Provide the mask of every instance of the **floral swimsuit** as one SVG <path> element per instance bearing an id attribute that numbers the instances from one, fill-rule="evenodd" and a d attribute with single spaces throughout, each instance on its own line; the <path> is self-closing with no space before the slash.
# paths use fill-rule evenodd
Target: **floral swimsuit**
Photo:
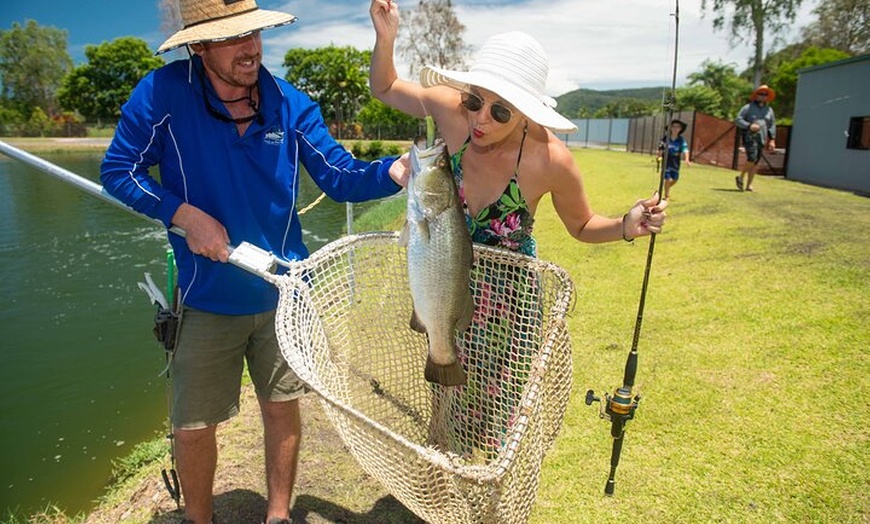
<path id="1" fill-rule="evenodd" d="M 524 131 L 516 166 L 512 178 L 499 199 L 481 210 L 474 216 L 470 215 L 464 193 L 461 161 L 469 143 L 470 138 L 463 144 L 459 151 L 451 156 L 451 164 L 465 213 L 466 220 L 473 242 L 507 249 L 531 256 L 536 256 L 536 243 L 532 233 L 534 219 L 520 191 L 517 178 L 526 132 Z"/>
<path id="2" fill-rule="evenodd" d="M 472 278 L 472 293 L 476 306 L 471 326 L 463 335 L 458 358 L 467 372 L 467 384 L 451 388 L 438 388 L 439 394 L 444 396 L 437 404 L 448 403 L 446 422 L 452 436 L 440 442 L 451 451 L 475 462 L 480 459 L 487 461 L 494 459 L 504 447 L 506 435 L 516 420 L 516 410 L 529 375 L 532 359 L 536 353 L 535 334 L 517 327 L 529 324 L 528 318 L 541 318 L 539 309 L 528 304 L 538 304 L 539 289 L 536 281 L 516 277 L 514 268 L 506 263 L 473 268 L 472 272 L 485 272 Z M 480 211 L 476 216 L 469 215 L 463 189 L 461 160 L 469 142 L 468 141 L 451 157 L 453 171 L 465 211 L 466 220 L 473 242 L 499 247 L 531 256 L 536 255 L 536 244 L 532 235 L 533 217 L 519 189 L 517 178 L 522 152 L 522 143 L 513 176 L 499 199 Z"/>

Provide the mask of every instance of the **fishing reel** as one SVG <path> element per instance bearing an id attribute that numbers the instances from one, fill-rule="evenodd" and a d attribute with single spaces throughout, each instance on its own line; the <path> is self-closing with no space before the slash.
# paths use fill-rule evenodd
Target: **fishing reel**
<path id="1" fill-rule="evenodd" d="M 627 421 L 633 419 L 641 397 L 639 394 L 632 397 L 632 388 L 624 386 L 615 389 L 613 395 L 605 393 L 603 403 L 601 398 L 595 395 L 595 391 L 591 389 L 587 391 L 585 399 L 586 405 L 591 406 L 593 402 L 600 402 L 599 417 L 604 420 L 612 422 L 611 435 L 614 438 L 621 438 L 624 426 Z"/>
<path id="2" fill-rule="evenodd" d="M 632 387 L 630 382 L 622 387 L 616 388 L 612 396 L 606 393 L 604 401 L 595 395 L 593 390 L 588 390 L 586 396 L 586 404 L 590 405 L 594 402 L 600 402 L 599 417 L 612 423 L 611 424 L 612 450 L 610 464 L 610 472 L 604 490 L 605 495 L 613 496 L 615 488 L 615 474 L 620 458 L 624 437 L 625 424 L 633 418 L 640 399 L 640 394 L 632 396 Z M 633 362 L 630 357 L 629 362 Z"/>

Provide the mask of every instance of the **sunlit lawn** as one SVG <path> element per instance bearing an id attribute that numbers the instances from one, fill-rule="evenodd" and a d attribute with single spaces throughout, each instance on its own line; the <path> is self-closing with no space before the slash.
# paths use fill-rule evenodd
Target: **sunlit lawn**
<path id="1" fill-rule="evenodd" d="M 867 385 L 870 305 L 870 199 L 846 192 L 815 187 L 777 177 L 758 177 L 753 194 L 736 191 L 733 171 L 697 165 L 685 168 L 673 191 L 666 231 L 657 237 L 639 345 L 640 362 L 637 380 L 642 398 L 636 418 L 628 424 L 614 498 L 602 495 L 610 464 L 610 428 L 584 400 L 587 388 L 600 395 L 620 385 L 636 321 L 649 239 L 592 246 L 571 240 L 548 201 L 541 204 L 535 223 L 540 256 L 567 268 L 577 285 L 577 300 L 570 323 L 574 350 L 574 391 L 561 434 L 545 462 L 532 523 L 539 523 L 856 522 L 870 521 Z M 651 156 L 585 149 L 574 152 L 594 209 L 608 216 L 621 216 L 635 200 L 658 188 L 658 174 Z"/>
<path id="2" fill-rule="evenodd" d="M 540 255 L 568 269 L 579 291 L 570 325 L 574 347 L 574 392 L 560 437 L 545 461 L 533 523 L 718 522 L 866 522 L 870 519 L 867 388 L 870 298 L 870 199 L 772 177 L 757 178 L 754 193 L 737 193 L 731 171 L 695 165 L 685 169 L 673 191 L 666 231 L 657 237 L 639 347 L 638 381 L 643 396 L 636 418 L 628 424 L 614 498 L 602 495 L 610 460 L 609 424 L 598 419 L 597 408 L 584 405 L 585 390 L 593 388 L 599 395 L 621 384 L 625 360 L 632 340 L 649 240 L 592 246 L 571 241 L 548 202 L 540 206 L 536 226 Z M 603 214 L 621 216 L 635 200 L 659 186 L 654 164 L 647 155 L 579 149 L 576 153 L 594 209 Z"/>

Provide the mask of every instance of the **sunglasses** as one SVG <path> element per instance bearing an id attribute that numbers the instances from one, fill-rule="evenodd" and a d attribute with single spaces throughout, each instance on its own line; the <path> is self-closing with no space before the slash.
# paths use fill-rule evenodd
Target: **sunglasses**
<path id="1" fill-rule="evenodd" d="M 501 124 L 506 124 L 512 119 L 512 110 L 500 103 L 490 103 L 490 114 L 495 121 Z M 461 103 L 469 112 L 478 112 L 483 108 L 484 102 L 481 97 L 471 92 L 464 91 L 461 96 Z"/>

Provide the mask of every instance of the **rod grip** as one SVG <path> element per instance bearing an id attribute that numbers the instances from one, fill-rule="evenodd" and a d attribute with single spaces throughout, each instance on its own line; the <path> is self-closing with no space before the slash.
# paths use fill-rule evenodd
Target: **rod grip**
<path id="1" fill-rule="evenodd" d="M 633 387 L 636 376 L 638 363 L 638 354 L 636 349 L 630 352 L 627 359 L 625 367 L 623 383 L 625 388 L 631 389 Z"/>

